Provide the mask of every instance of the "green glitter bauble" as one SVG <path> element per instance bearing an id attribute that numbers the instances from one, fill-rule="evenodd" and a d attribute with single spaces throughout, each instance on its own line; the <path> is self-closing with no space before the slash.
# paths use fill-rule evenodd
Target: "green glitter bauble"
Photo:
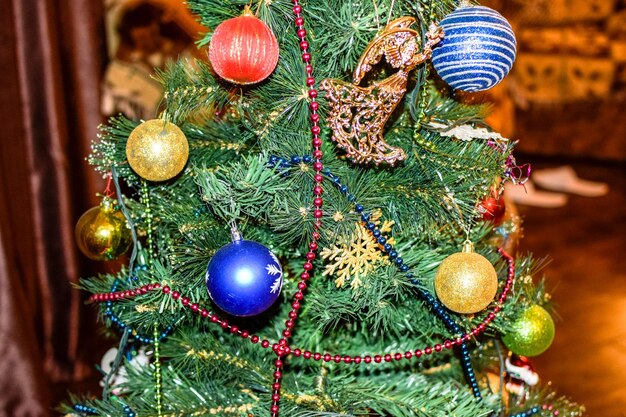
<path id="1" fill-rule="evenodd" d="M 514 322 L 512 331 L 504 336 L 502 340 L 507 347 L 515 354 L 525 356 L 536 356 L 544 352 L 552 343 L 555 333 L 555 328 L 553 320 L 549 313 L 544 309 L 537 305 L 533 305 L 522 313 L 520 317 Z"/>

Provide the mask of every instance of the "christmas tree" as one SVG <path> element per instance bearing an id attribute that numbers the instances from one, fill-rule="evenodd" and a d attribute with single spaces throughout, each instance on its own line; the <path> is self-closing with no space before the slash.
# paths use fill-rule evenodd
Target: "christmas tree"
<path id="1" fill-rule="evenodd" d="M 484 121 L 489 107 L 460 103 L 458 91 L 484 91 L 504 78 L 514 62 L 516 43 L 509 23 L 493 9 L 446 0 L 394 1 L 295 0 L 249 1 L 188 0 L 189 7 L 212 32 L 199 42 L 211 62 L 180 60 L 157 74 L 165 92 L 159 118 L 139 122 L 118 116 L 104 125 L 89 160 L 108 182 L 102 205 L 87 212 L 77 224 L 77 240 L 84 253 L 94 259 L 111 260 L 132 247 L 127 265 L 118 272 L 80 281 L 118 345 L 105 361 L 102 396 L 75 396 L 63 411 L 77 415 L 126 416 L 527 416 L 581 415 L 583 409 L 540 385 L 526 357 L 539 354 L 549 347 L 555 331 L 539 273 L 541 262 L 514 253 L 520 222 L 505 212 L 500 192 L 507 181 L 523 183 L 525 174 L 513 157 L 513 142 L 490 130 Z"/>

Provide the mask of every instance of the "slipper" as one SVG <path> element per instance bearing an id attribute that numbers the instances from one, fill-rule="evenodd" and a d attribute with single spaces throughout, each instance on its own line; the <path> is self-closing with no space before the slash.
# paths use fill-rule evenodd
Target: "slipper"
<path id="1" fill-rule="evenodd" d="M 563 166 L 561 167 L 539 170 L 533 172 L 532 177 L 536 184 L 541 187 L 549 190 L 558 191 L 575 194 L 587 197 L 598 197 L 607 194 L 609 190 L 608 184 L 600 182 L 594 182 L 578 178 L 577 174 L 571 166 Z"/>
<path id="2" fill-rule="evenodd" d="M 517 204 L 548 208 L 554 208 L 564 206 L 567 202 L 567 195 L 560 193 L 556 193 L 537 191 L 531 181 L 527 181 L 523 186 L 510 183 L 507 184 L 505 188 L 505 196 L 512 201 Z"/>

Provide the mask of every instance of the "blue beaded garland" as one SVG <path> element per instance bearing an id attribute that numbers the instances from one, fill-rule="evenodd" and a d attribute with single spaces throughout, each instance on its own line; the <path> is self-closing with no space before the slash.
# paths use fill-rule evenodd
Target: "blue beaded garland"
<path id="1" fill-rule="evenodd" d="M 458 335 L 462 339 L 465 335 L 460 327 L 450 316 L 438 301 L 429 293 L 417 287 L 418 294 L 422 297 L 435 313 L 444 323 L 450 331 Z M 473 395 L 479 400 L 483 399 L 470 361 L 469 350 L 466 343 L 462 342 L 459 347 L 461 354 L 461 364 L 467 379 L 472 389 Z M 408 271 L 409 267 L 398 254 L 391 244 L 387 243 L 381 243 L 383 246 L 383 251 L 392 261 L 395 257 L 394 263 L 403 272 L 407 272 L 407 278 L 411 279 L 414 284 L 419 284 L 418 280 L 414 278 L 414 274 Z M 365 207 L 355 202 L 356 198 L 351 194 L 347 194 L 346 198 L 350 201 L 355 203 L 355 212 L 361 213 L 361 219 L 369 230 L 379 238 L 386 239 L 374 223 L 370 221 L 371 215 L 363 212 Z M 341 183 L 340 178 L 327 170 L 322 173 L 332 180 L 339 188 L 341 192 L 347 193 L 347 186 Z M 270 159 L 270 166 L 275 166 L 276 160 L 285 161 L 285 159 L 279 158 L 272 156 Z M 307 161 L 307 156 L 303 156 L 302 160 Z"/>
<path id="2" fill-rule="evenodd" d="M 155 342 L 155 340 L 161 341 L 169 335 L 173 329 L 172 325 L 168 325 L 161 333 L 157 339 L 143 335 L 133 328 L 131 331 L 131 337 L 143 344 L 151 344 Z M 117 316 L 116 316 L 112 309 L 113 304 L 110 300 L 105 303 L 105 315 L 110 318 L 111 322 L 118 326 L 122 331 L 128 326 Z M 117 290 L 119 283 L 118 281 L 115 281 L 111 289 L 111 293 L 113 293 Z"/>
<path id="3" fill-rule="evenodd" d="M 91 407 L 87 406 L 83 404 L 74 404 L 72 408 L 76 411 L 82 414 L 86 414 L 91 415 L 97 414 L 98 412 L 97 410 Z"/>
<path id="4" fill-rule="evenodd" d="M 276 256 L 266 247 L 257 242 L 246 240 L 237 240 L 220 248 L 211 259 L 208 265 L 206 276 L 206 283 L 209 296 L 218 307 L 227 313 L 235 316 L 244 317 L 257 315 L 268 309 L 279 297 L 282 284 L 282 268 Z"/>
<path id="5" fill-rule="evenodd" d="M 440 24 L 444 32 L 444 39 L 433 49 L 432 60 L 435 69 L 440 77 L 453 88 L 471 92 L 487 90 L 500 82 L 508 73 L 512 67 L 516 54 L 516 40 L 511 26 L 507 20 L 495 10 L 483 6 L 460 7 L 443 19 Z"/>
<path id="6" fill-rule="evenodd" d="M 508 417 L 529 417 L 540 412 L 541 408 L 537 406 L 536 406 L 524 411 L 522 411 L 518 413 L 512 414 Z"/>

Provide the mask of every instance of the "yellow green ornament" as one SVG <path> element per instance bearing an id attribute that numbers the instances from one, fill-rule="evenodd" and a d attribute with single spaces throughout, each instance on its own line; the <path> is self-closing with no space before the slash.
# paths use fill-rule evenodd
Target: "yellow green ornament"
<path id="1" fill-rule="evenodd" d="M 539 305 L 532 305 L 524 311 L 518 319 L 514 322 L 512 331 L 505 335 L 502 340 L 509 350 L 518 355 L 527 356 L 536 356 L 547 350 L 552 343 L 555 335 L 555 328 L 553 320 L 549 313 Z"/>

